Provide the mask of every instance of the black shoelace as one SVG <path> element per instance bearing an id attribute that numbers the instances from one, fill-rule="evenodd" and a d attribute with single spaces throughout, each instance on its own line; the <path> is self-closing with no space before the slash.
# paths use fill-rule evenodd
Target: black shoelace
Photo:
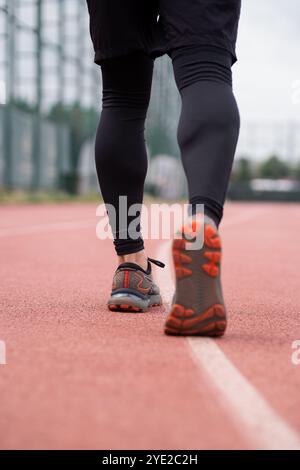
<path id="1" fill-rule="evenodd" d="M 148 261 L 153 264 L 161 268 L 164 268 L 165 266 L 166 265 L 162 262 L 151 258 L 148 258 Z"/>

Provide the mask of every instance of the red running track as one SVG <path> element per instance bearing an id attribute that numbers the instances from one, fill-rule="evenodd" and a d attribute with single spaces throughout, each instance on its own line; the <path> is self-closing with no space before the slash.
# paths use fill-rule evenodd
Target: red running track
<path id="1" fill-rule="evenodd" d="M 221 449 L 253 448 L 251 431 L 227 403 L 228 383 L 218 389 L 200 363 L 196 361 L 188 341 L 183 338 L 164 337 L 162 329 L 167 308 L 157 308 L 143 315 L 107 312 L 106 299 L 115 266 L 111 241 L 98 241 L 95 235 L 95 205 L 64 205 L 0 207 L 1 297 L 0 340 L 5 341 L 7 350 L 7 365 L 0 365 L 0 449 Z M 298 205 L 228 204 L 222 233 L 224 244 L 224 285 L 230 320 L 227 336 L 213 345 L 264 400 L 279 420 L 279 425 L 286 425 L 297 438 L 300 434 L 300 366 L 292 363 L 292 342 L 300 338 L 299 249 L 300 209 Z M 148 242 L 149 251 L 154 258 L 162 242 Z M 250 414 L 250 402 L 245 398 L 242 412 Z"/>

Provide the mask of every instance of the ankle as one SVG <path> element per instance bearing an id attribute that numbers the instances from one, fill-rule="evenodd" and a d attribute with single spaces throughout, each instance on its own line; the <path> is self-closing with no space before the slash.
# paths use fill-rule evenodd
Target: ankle
<path id="1" fill-rule="evenodd" d="M 136 253 L 134 253 L 121 256 L 118 257 L 119 263 L 120 264 L 128 262 L 134 263 L 142 267 L 142 269 L 147 270 L 148 266 L 148 259 L 144 250 L 141 251 Z"/>

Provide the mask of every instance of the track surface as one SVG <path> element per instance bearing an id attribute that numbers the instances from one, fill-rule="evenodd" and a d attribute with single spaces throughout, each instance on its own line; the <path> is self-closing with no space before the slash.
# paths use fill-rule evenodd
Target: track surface
<path id="1" fill-rule="evenodd" d="M 0 207 L 1 300 L 0 339 L 7 343 L 7 365 L 0 365 L 0 448 L 5 449 L 86 449 L 90 448 L 107 449 L 221 449 L 254 448 L 251 431 L 227 403 L 228 384 L 224 383 L 224 393 L 210 380 L 215 372 L 197 361 L 189 341 L 183 338 L 165 337 L 162 332 L 167 307 L 152 309 L 150 313 L 139 315 L 110 313 L 106 309 L 106 300 L 115 266 L 111 241 L 98 241 L 95 235 L 95 205 L 70 205 Z M 300 303 L 299 282 L 300 250 L 299 245 L 300 207 L 296 205 L 228 204 L 222 233 L 224 256 L 223 279 L 230 321 L 227 336 L 215 342 L 222 355 L 257 392 L 283 424 L 289 427 L 296 438 L 300 436 L 300 367 L 292 364 L 292 342 L 300 338 Z M 149 253 L 154 257 L 161 248 L 161 241 L 148 242 Z M 206 356 L 206 346 L 196 342 L 197 347 Z M 289 447 L 289 442 L 283 442 L 281 447 Z M 171 286 L 162 285 L 165 293 Z M 250 405 L 246 398 L 242 406 Z"/>

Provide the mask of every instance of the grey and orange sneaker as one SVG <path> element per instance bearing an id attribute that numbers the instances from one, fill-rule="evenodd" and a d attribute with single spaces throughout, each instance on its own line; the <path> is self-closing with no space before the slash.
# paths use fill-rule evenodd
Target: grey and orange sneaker
<path id="1" fill-rule="evenodd" d="M 173 240 L 172 251 L 176 274 L 176 289 L 171 309 L 165 325 L 165 333 L 171 335 L 181 335 L 222 336 L 226 328 L 226 311 L 222 292 L 220 275 L 221 251 L 221 241 L 215 223 L 208 217 L 198 217 L 189 221 L 180 231 L 181 238 Z M 187 249 L 188 244 L 195 243 L 196 236 L 201 232 L 203 239 L 203 247 L 198 249 Z M 194 242 L 191 238 L 191 234 L 195 234 Z"/>
<path id="2" fill-rule="evenodd" d="M 134 263 L 128 262 L 121 264 L 117 269 L 114 276 L 111 295 L 108 302 L 109 309 L 113 311 L 121 311 L 137 313 L 144 312 L 151 306 L 160 306 L 162 303 L 159 287 L 153 282 L 151 263 L 163 268 L 165 265 L 159 261 L 148 258 L 148 267 L 147 271 L 143 270 L 140 266 Z"/>

